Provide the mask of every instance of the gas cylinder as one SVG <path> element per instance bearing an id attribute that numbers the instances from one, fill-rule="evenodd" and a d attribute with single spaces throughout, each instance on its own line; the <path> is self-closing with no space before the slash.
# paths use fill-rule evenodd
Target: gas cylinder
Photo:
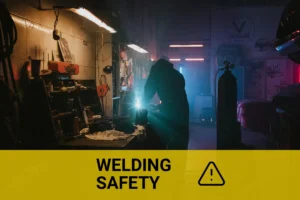
<path id="1" fill-rule="evenodd" d="M 230 62 L 224 61 L 225 67 L 223 68 L 224 72 L 222 76 L 218 79 L 218 91 L 217 114 L 217 149 L 236 149 L 240 144 L 240 136 L 239 125 L 237 122 L 237 81 L 236 77 L 232 74 L 231 69 L 235 66 L 229 63 Z"/>

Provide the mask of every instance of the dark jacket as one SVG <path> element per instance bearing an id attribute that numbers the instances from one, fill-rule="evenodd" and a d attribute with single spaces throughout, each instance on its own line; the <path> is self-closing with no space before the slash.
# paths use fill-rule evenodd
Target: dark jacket
<path id="1" fill-rule="evenodd" d="M 144 103 L 148 104 L 156 93 L 157 93 L 162 103 L 160 109 L 162 116 L 175 125 L 179 125 L 183 127 L 188 127 L 189 123 L 189 107 L 187 98 L 185 90 L 185 80 L 182 74 L 175 69 L 174 70 L 173 64 L 164 59 L 160 59 L 152 67 L 147 81 L 144 90 Z"/>

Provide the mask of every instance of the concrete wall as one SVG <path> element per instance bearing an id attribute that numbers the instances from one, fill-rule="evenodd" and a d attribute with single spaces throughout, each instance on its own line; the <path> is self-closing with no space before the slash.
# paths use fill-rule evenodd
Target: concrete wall
<path id="1" fill-rule="evenodd" d="M 273 49 L 270 44 L 266 49 L 261 49 L 256 45 L 260 41 L 268 42 L 271 44 L 276 38 L 277 27 L 279 22 L 283 7 L 275 7 L 269 6 L 267 7 L 246 7 L 226 8 L 214 7 L 212 10 L 212 30 L 211 51 L 212 55 L 211 66 L 211 85 L 214 85 L 214 76 L 216 71 L 219 66 L 216 62 L 218 48 L 222 45 L 230 45 L 228 46 L 239 45 L 243 55 L 242 61 L 234 64 L 244 67 L 244 73 L 246 74 L 252 70 L 251 61 L 261 61 L 264 63 L 269 59 L 286 59 L 288 74 L 286 78 L 290 84 L 293 82 L 293 70 L 294 64 L 285 57 L 280 56 L 278 52 Z M 256 83 L 261 82 L 257 85 L 258 89 L 261 88 L 261 94 L 256 98 L 266 98 L 266 94 L 268 89 L 266 81 L 267 75 L 265 65 L 260 70 L 260 77 L 258 77 Z M 247 21 L 246 22 L 243 27 L 243 21 Z M 212 94 L 214 88 L 212 86 Z M 254 84 L 252 87 L 256 87 Z"/>
<path id="2" fill-rule="evenodd" d="M 58 52 L 58 46 L 56 41 L 52 37 L 52 33 L 54 25 L 55 16 L 53 11 L 42 11 L 38 10 L 38 0 L 10 0 L 5 2 L 16 24 L 18 33 L 18 40 L 15 46 L 12 58 L 15 74 L 18 81 L 18 75 L 23 64 L 30 57 L 33 59 L 43 59 L 43 54 L 45 55 L 44 62 L 44 67 L 47 68 L 48 54 L 51 56 L 52 52 Z M 62 32 L 62 37 L 68 41 L 73 60 L 72 62 L 80 65 L 80 74 L 72 77 L 75 79 L 88 80 L 94 80 L 97 78 L 96 73 L 96 67 L 102 68 L 104 66 L 111 65 L 111 44 L 107 44 L 102 50 L 102 54 L 106 61 L 99 59 L 100 55 L 97 49 L 102 42 L 102 36 L 96 31 L 105 33 L 103 39 L 106 42 L 111 40 L 110 34 L 107 33 L 92 23 L 76 14 L 66 11 L 60 11 L 59 20 L 57 25 L 57 29 Z M 42 4 L 44 8 L 50 8 L 55 5 L 58 6 L 64 5 L 64 1 L 59 1 L 43 0 Z M 107 102 L 107 114 L 112 116 L 112 91 L 106 96 Z M 107 77 L 109 86 L 112 83 L 110 74 Z"/>
<path id="3" fill-rule="evenodd" d="M 158 29 L 163 31 L 163 36 L 160 42 L 160 48 L 161 52 L 169 55 L 169 57 L 182 55 L 184 56 L 189 54 L 182 51 L 174 52 L 168 52 L 168 44 L 176 42 L 179 43 L 193 42 L 193 43 L 206 41 L 210 44 L 208 48 L 203 49 L 205 52 L 198 53 L 199 57 L 203 56 L 210 59 L 210 84 L 211 94 L 214 94 L 214 81 L 215 73 L 219 65 L 217 62 L 217 54 L 219 47 L 226 45 L 230 47 L 238 46 L 243 56 L 240 62 L 234 64 L 241 66 L 241 68 L 247 76 L 252 69 L 253 62 L 263 62 L 263 66 L 258 73 L 262 77 L 252 81 L 261 83 L 254 86 L 261 89 L 261 94 L 258 94 L 257 98 L 266 98 L 266 94 L 268 90 L 267 79 L 268 74 L 264 65 L 267 60 L 272 59 L 285 59 L 287 64 L 287 70 L 286 83 L 293 83 L 293 70 L 294 64 L 286 57 L 281 56 L 270 46 L 276 38 L 277 26 L 284 6 L 260 6 L 226 7 L 202 5 L 199 3 L 194 3 L 192 9 L 190 5 L 183 5 L 173 7 L 166 11 L 165 14 L 160 21 L 163 21 L 167 16 L 171 19 L 161 24 Z M 270 43 L 266 48 L 260 49 L 259 43 Z M 242 28 L 243 20 L 246 20 L 246 24 Z M 248 83 L 249 76 L 244 81 Z M 191 50 L 190 54 L 195 54 Z M 229 56 L 232 53 L 228 52 Z M 247 88 L 249 85 L 245 85 Z"/>
<path id="4" fill-rule="evenodd" d="M 165 14 L 160 17 L 164 18 L 166 17 L 165 15 L 170 15 L 171 19 L 166 23 L 162 25 L 168 27 L 164 31 L 165 37 L 163 38 L 165 41 L 176 42 L 191 42 L 206 41 L 210 39 L 210 7 L 206 5 L 202 5 L 200 3 L 196 3 L 192 6 L 188 4 L 179 4 L 169 10 L 165 10 Z"/>
<path id="5" fill-rule="evenodd" d="M 162 16 L 163 23 L 159 23 L 158 32 L 163 31 L 160 35 L 162 35 L 160 42 L 160 52 L 176 57 L 199 54 L 197 55 L 210 59 L 210 76 L 209 80 L 210 92 L 214 96 L 215 84 L 215 74 L 217 70 L 221 65 L 217 63 L 218 49 L 224 45 L 231 47 L 238 46 L 242 57 L 239 62 L 235 62 L 239 70 L 244 72 L 244 80 L 241 80 L 242 77 L 237 77 L 239 82 L 243 81 L 245 85 L 244 98 L 261 98 L 266 99 L 268 96 L 268 92 L 273 83 L 269 81 L 268 74 L 268 70 L 265 63 L 270 59 L 283 59 L 286 64 L 285 69 L 284 84 L 289 84 L 293 82 L 293 74 L 294 64 L 286 57 L 280 55 L 271 45 L 276 38 L 277 27 L 284 6 L 267 6 L 263 7 L 247 6 L 239 7 L 201 6 L 194 2 L 194 8 L 190 8 L 190 6 L 177 8 L 176 7 L 166 11 L 165 16 Z M 195 43 L 200 42 L 209 44 L 198 52 L 183 50 L 170 51 L 167 44 L 176 43 L 185 43 L 190 42 Z M 261 69 L 256 70 L 254 66 L 255 62 L 262 62 Z M 192 74 L 186 74 L 185 79 L 190 81 L 193 77 Z M 264 48 L 260 48 L 260 42 L 265 43 L 270 43 Z M 191 97 L 190 103 L 195 109 L 198 105 L 193 105 L 193 97 Z M 227 59 L 231 59 L 232 53 L 228 51 Z M 246 24 L 242 25 L 244 20 L 246 20 Z M 170 20 L 164 20 L 168 16 Z M 198 9 L 198 12 L 194 11 Z M 275 80 L 274 84 L 277 84 Z M 198 82 L 198 85 L 202 83 Z"/>
<path id="6" fill-rule="evenodd" d="M 128 41 L 120 41 L 125 43 L 132 42 L 145 49 L 149 52 L 149 57 L 155 58 L 157 57 L 156 34 L 156 10 L 155 8 L 156 4 L 149 1 L 143 0 L 111 0 L 113 9 L 120 12 L 122 29 L 124 34 L 128 37 Z"/>
<path id="7" fill-rule="evenodd" d="M 102 79 L 101 79 L 101 75 L 105 75 L 108 84 L 110 88 L 110 89 L 106 95 L 103 100 L 104 108 L 105 115 L 108 116 L 112 117 L 113 115 L 113 104 L 112 100 L 113 96 L 112 83 L 112 75 L 110 74 L 106 74 L 103 72 L 103 68 L 108 65 L 111 66 L 112 64 L 112 46 L 110 42 L 111 42 L 111 34 L 102 32 L 98 32 L 97 35 L 97 40 L 96 42 L 97 46 L 96 53 L 97 57 L 96 64 L 97 69 L 96 72 L 96 84 L 101 84 L 101 80 L 103 84 L 104 84 Z"/>
<path id="8" fill-rule="evenodd" d="M 165 14 L 172 18 L 168 23 L 164 23 L 163 26 L 166 26 L 161 42 L 160 48 L 162 53 L 172 57 L 176 57 L 199 54 L 197 57 L 204 57 L 210 59 L 210 86 L 211 94 L 214 95 L 215 79 L 215 73 L 220 66 L 217 62 L 218 49 L 223 46 L 234 47 L 238 46 L 242 55 L 239 62 L 234 62 L 248 77 L 244 77 L 244 82 L 249 82 L 249 75 L 253 70 L 253 62 L 263 62 L 263 66 L 258 73 L 260 77 L 256 80 L 252 80 L 257 88 L 261 89 L 261 94 L 257 94 L 257 98 L 266 98 L 269 85 L 267 82 L 267 70 L 265 66 L 266 61 L 270 59 L 282 59 L 286 60 L 287 66 L 286 84 L 293 83 L 293 71 L 294 65 L 287 57 L 281 56 L 271 45 L 276 38 L 277 26 L 284 6 L 256 6 L 230 7 L 210 6 L 206 5 L 202 6 L 195 3 L 193 8 L 183 5 L 179 8 L 175 8 Z M 183 50 L 170 51 L 167 44 L 174 43 L 208 43 L 205 48 L 196 53 L 193 49 Z M 259 46 L 261 42 L 270 44 L 263 49 Z M 248 91 L 244 90 L 246 99 Z M 231 55 L 231 52 L 228 52 L 228 60 Z M 249 87 L 249 84 L 245 85 L 245 87 Z M 239 81 L 242 78 L 238 77 Z M 242 24 L 246 21 L 245 25 Z"/>

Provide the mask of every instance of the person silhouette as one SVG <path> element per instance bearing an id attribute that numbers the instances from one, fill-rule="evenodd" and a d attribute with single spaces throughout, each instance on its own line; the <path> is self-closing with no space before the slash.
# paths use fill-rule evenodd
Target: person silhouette
<path id="1" fill-rule="evenodd" d="M 175 69 L 172 63 L 171 63 L 165 59 L 159 59 L 152 67 L 144 88 L 143 105 L 149 104 L 154 95 L 157 93 L 162 103 L 159 106 L 159 113 L 160 123 L 153 122 L 153 126 L 156 126 L 158 134 L 162 139 L 165 143 L 168 149 L 188 149 L 189 133 L 189 106 L 185 89 L 185 80 L 182 74 Z M 149 122 L 151 119 L 150 113 L 149 115 Z"/>

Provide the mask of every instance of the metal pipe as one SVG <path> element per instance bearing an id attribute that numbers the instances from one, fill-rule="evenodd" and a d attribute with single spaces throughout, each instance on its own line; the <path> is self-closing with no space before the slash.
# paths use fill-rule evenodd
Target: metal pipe
<path id="1" fill-rule="evenodd" d="M 101 70 L 103 70 L 103 52 L 104 38 L 103 31 L 101 34 L 101 48 L 102 46 L 101 51 L 101 61 L 100 59 L 101 66 Z M 101 75 L 102 74 L 99 74 L 99 78 Z M 99 67 L 99 71 L 100 73 L 100 69 Z"/>

